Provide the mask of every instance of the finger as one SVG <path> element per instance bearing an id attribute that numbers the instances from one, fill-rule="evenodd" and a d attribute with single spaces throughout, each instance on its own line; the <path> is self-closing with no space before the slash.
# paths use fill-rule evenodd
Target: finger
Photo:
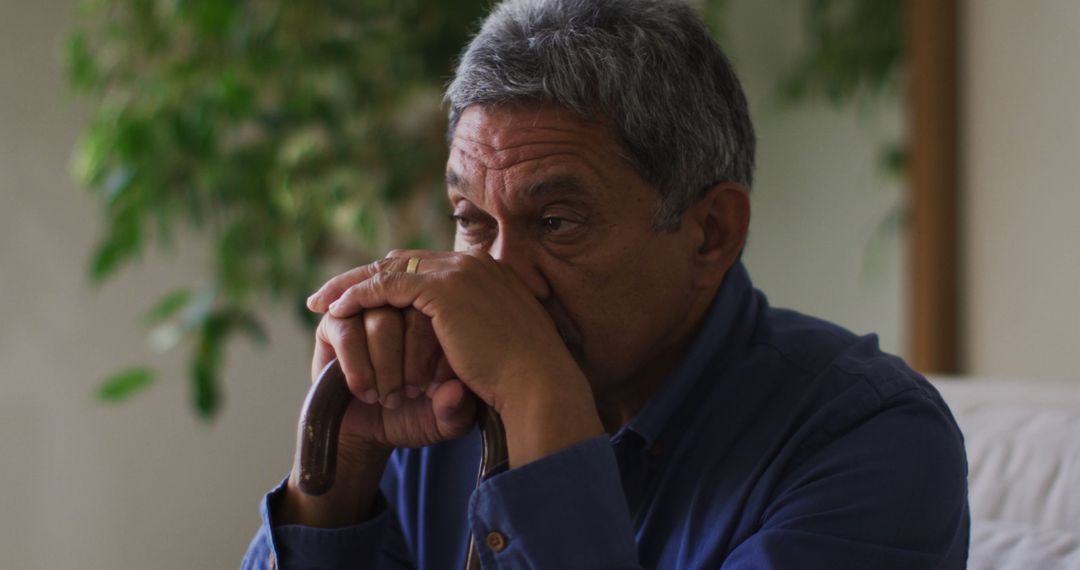
<path id="1" fill-rule="evenodd" d="M 404 272 L 410 257 L 418 257 L 425 260 L 439 259 L 448 256 L 451 252 L 445 252 L 418 250 L 393 250 L 384 258 L 369 264 L 358 267 L 333 277 L 308 298 L 307 303 L 308 308 L 315 312 L 323 313 L 327 311 L 330 304 L 339 298 L 341 294 L 350 287 L 367 279 L 380 272 Z M 422 271 L 422 267 L 417 270 Z"/>
<path id="2" fill-rule="evenodd" d="M 434 375 L 434 380 L 423 390 L 429 399 L 433 399 L 436 392 L 443 383 L 457 378 L 456 374 L 450 366 L 444 354 L 440 354 Z"/>
<path id="3" fill-rule="evenodd" d="M 329 362 L 336 357 L 336 355 L 331 345 L 326 339 L 324 328 L 326 319 L 331 317 L 326 316 L 322 319 L 317 327 L 315 343 L 313 354 L 311 376 L 311 382 L 315 381 Z"/>
<path id="4" fill-rule="evenodd" d="M 448 255 L 452 255 L 452 252 L 444 251 L 438 251 L 414 249 L 395 249 L 387 253 L 383 258 L 392 259 L 408 259 L 412 257 L 418 257 L 422 259 L 433 259 L 443 257 Z"/>
<path id="5" fill-rule="evenodd" d="M 403 308 L 413 306 L 423 312 L 423 307 L 414 306 L 424 283 L 430 281 L 430 274 L 395 272 L 388 273 L 380 272 L 368 279 L 349 287 L 329 308 L 329 314 L 342 318 L 356 314 L 365 309 L 389 306 Z"/>
<path id="6" fill-rule="evenodd" d="M 432 407 L 436 422 L 436 427 L 440 435 L 445 438 L 455 438 L 463 436 L 472 429 L 476 421 L 477 406 L 476 397 L 458 380 L 452 379 L 441 384 L 433 394 Z"/>
<path id="7" fill-rule="evenodd" d="M 414 309 L 405 309 L 404 314 L 405 321 L 404 388 L 406 397 L 414 398 L 420 395 L 435 378 L 435 374 L 442 354 L 440 345 L 432 327 L 431 319 Z"/>
<path id="8" fill-rule="evenodd" d="M 375 384 L 375 373 L 368 352 L 367 337 L 362 317 L 339 319 L 325 315 L 317 332 L 316 362 L 329 361 L 328 353 L 332 353 L 331 357 L 336 356 L 344 373 L 351 392 L 358 398 L 369 404 L 377 403 L 378 399 Z M 321 371 L 320 367 L 315 373 Z"/>
<path id="9" fill-rule="evenodd" d="M 395 409 L 401 406 L 403 397 L 402 385 L 403 377 L 404 335 L 404 324 L 401 311 L 387 307 L 381 307 L 363 312 L 363 319 L 367 337 L 367 346 L 375 376 L 375 381 L 380 403 L 386 408 Z"/>
<path id="10" fill-rule="evenodd" d="M 325 313 L 329 304 L 336 300 L 342 292 L 352 285 L 364 281 L 378 272 L 377 264 L 383 261 L 381 260 L 374 263 L 357 267 L 331 278 L 307 299 L 307 306 L 310 311 L 321 313 Z"/>
<path id="11" fill-rule="evenodd" d="M 457 376 L 450 365 L 445 355 L 440 348 L 440 353 L 432 381 L 424 390 L 429 398 L 433 398 L 434 394 L 442 383 L 457 378 Z"/>

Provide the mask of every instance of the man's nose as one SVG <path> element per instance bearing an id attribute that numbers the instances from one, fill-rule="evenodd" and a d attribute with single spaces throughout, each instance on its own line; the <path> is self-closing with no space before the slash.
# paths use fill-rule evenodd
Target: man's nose
<path id="1" fill-rule="evenodd" d="M 527 241 L 501 231 L 492 243 L 488 252 L 493 258 L 512 269 L 517 276 L 537 299 L 544 301 L 550 296 L 550 287 L 537 262 L 536 253 L 528 245 Z"/>

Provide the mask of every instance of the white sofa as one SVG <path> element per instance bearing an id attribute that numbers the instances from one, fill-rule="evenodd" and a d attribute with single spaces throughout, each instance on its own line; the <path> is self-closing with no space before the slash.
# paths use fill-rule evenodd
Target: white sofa
<path id="1" fill-rule="evenodd" d="M 995 569 L 1026 570 L 1080 569 L 1080 383 L 1065 384 L 1028 381 L 939 377 L 931 379 L 950 406 L 965 436 L 969 465 L 969 496 L 972 518 L 971 545 L 969 567 L 973 570 Z"/>

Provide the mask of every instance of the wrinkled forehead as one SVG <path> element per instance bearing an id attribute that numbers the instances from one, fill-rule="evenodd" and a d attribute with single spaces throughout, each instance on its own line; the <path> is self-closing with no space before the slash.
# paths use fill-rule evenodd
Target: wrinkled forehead
<path id="1" fill-rule="evenodd" d="M 451 139 L 450 164 L 473 161 L 484 168 L 499 170 L 510 168 L 518 164 L 559 155 L 592 163 L 599 167 L 629 164 L 613 129 L 608 124 L 583 118 L 577 114 L 554 105 L 518 104 L 471 106 L 462 112 Z"/>

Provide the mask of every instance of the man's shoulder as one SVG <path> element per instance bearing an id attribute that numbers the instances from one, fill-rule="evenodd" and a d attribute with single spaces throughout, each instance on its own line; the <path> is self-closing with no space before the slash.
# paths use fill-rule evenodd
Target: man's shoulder
<path id="1" fill-rule="evenodd" d="M 903 486 L 905 480 L 932 481 L 941 504 L 962 508 L 966 467 L 962 435 L 949 409 L 935 388 L 900 358 L 880 350 L 876 335 L 859 336 L 834 324 L 789 310 L 769 309 L 763 314 L 750 344 L 748 369 L 759 373 L 754 379 L 755 393 L 759 393 L 754 409 L 746 413 L 756 420 L 750 424 L 767 444 L 755 464 L 770 466 L 761 476 L 768 489 L 793 488 L 808 480 L 831 473 L 852 472 L 852 487 L 866 485 L 868 497 L 876 497 L 874 485 L 892 489 L 899 497 L 920 498 L 919 490 Z M 876 473 L 858 476 L 872 465 Z"/>
<path id="2" fill-rule="evenodd" d="M 751 342 L 760 358 L 774 358 L 794 376 L 800 376 L 806 381 L 822 380 L 829 376 L 835 376 L 840 388 L 856 380 L 873 389 L 884 400 L 910 390 L 936 396 L 936 392 L 923 376 L 912 369 L 899 357 L 881 350 L 876 334 L 858 335 L 834 323 L 791 310 L 770 308 L 765 311 Z"/>
<path id="3" fill-rule="evenodd" d="M 815 375 L 830 364 L 839 355 L 851 346 L 859 341 L 859 337 L 847 329 L 825 320 L 788 309 L 768 307 L 761 314 L 751 344 L 753 348 L 771 350 L 775 356 L 786 364 L 810 375 Z"/>

